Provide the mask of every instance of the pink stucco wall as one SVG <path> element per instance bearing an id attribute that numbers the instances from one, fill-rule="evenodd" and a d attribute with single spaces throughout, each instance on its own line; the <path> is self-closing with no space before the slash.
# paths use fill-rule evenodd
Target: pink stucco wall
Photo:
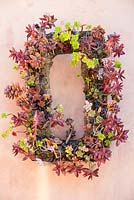
<path id="1" fill-rule="evenodd" d="M 13 62 L 8 58 L 9 54 L 8 50 L 11 46 L 15 46 L 17 48 L 21 48 L 25 39 L 25 26 L 29 23 L 37 22 L 37 19 L 45 13 L 55 14 L 61 24 L 65 21 L 70 21 L 78 20 L 95 25 L 100 24 L 104 26 L 108 33 L 115 31 L 122 34 L 122 40 L 125 45 L 127 54 L 121 60 L 126 71 L 126 79 L 124 82 L 123 100 L 120 105 L 121 107 L 121 117 L 122 117 L 126 127 L 130 129 L 130 133 L 128 141 L 117 148 L 113 145 L 112 147 L 113 153 L 111 160 L 107 162 L 107 164 L 101 167 L 100 176 L 92 181 L 88 181 L 82 177 L 78 179 L 70 175 L 58 177 L 51 171 L 51 166 L 39 166 L 35 163 L 30 161 L 23 162 L 20 157 L 14 157 L 11 153 L 11 144 L 16 140 L 12 137 L 10 137 L 4 141 L 0 137 L 0 200 L 72 200 L 130 200 L 134 200 L 134 136 L 133 132 L 134 122 L 134 71 L 133 62 L 134 54 L 133 50 L 134 46 L 134 29 L 133 25 L 134 15 L 134 0 L 68 0 L 0 0 L 0 85 L 0 112 L 6 111 L 11 112 L 15 112 L 17 109 L 14 102 L 10 101 L 3 96 L 3 91 L 7 84 L 15 81 L 19 81 L 19 76 L 12 70 Z M 55 68 L 58 67 L 63 70 L 61 73 L 70 76 L 70 72 L 72 70 L 74 75 L 80 70 L 78 69 L 70 69 L 68 65 L 69 56 L 64 56 L 64 58 L 60 57 L 55 58 L 53 68 L 51 72 L 51 83 L 53 95 L 55 99 L 55 103 L 59 102 L 64 104 L 66 108 L 66 113 L 75 116 L 80 116 L 76 124 L 79 133 L 78 138 L 81 134 L 82 116 L 82 110 L 77 108 L 82 106 L 84 100 L 83 99 L 81 90 L 82 88 L 82 82 L 73 77 L 69 77 L 72 84 L 67 87 L 68 80 L 64 78 L 64 83 L 62 87 L 61 83 L 63 80 L 58 78 L 58 72 L 55 73 Z M 0 120 L 0 130 L 4 130 L 7 124 L 5 120 Z M 77 101 L 74 109 L 71 104 L 71 97 L 73 102 Z M 62 69 L 62 65 L 68 67 Z M 64 85 L 66 87 L 67 95 L 65 91 Z M 71 96 L 69 96 L 69 91 L 71 91 Z M 64 95 L 59 96 L 60 92 Z M 77 92 L 73 95 L 75 90 Z M 55 84 L 57 80 L 57 85 Z"/>

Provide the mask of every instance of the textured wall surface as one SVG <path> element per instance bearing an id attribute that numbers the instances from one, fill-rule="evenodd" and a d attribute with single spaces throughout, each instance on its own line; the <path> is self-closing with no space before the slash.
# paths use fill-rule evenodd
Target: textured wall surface
<path id="1" fill-rule="evenodd" d="M 7 84 L 15 81 L 19 81 L 19 76 L 12 70 L 13 62 L 8 58 L 9 54 L 8 50 L 14 45 L 17 49 L 22 48 L 25 37 L 25 26 L 29 23 L 33 23 L 37 21 L 37 19 L 45 13 L 55 14 L 59 20 L 58 23 L 61 24 L 65 21 L 70 21 L 79 20 L 82 22 L 94 25 L 102 24 L 109 33 L 114 31 L 122 34 L 122 40 L 125 45 L 127 54 L 121 60 L 125 70 L 126 80 L 124 81 L 123 100 L 120 105 L 121 107 L 121 111 L 120 115 L 125 123 L 126 128 L 130 129 L 129 139 L 126 144 L 122 144 L 117 149 L 113 144 L 112 148 L 113 152 L 111 160 L 107 162 L 108 163 L 100 168 L 100 178 L 95 178 L 92 182 L 82 178 L 78 179 L 70 175 L 58 177 L 51 171 L 51 166 L 39 166 L 35 163 L 30 161 L 23 162 L 20 157 L 14 157 L 11 153 L 11 144 L 16 140 L 12 137 L 10 137 L 4 141 L 0 137 L 0 200 L 59 200 L 125 200 L 134 200 L 134 136 L 133 132 L 134 122 L 134 70 L 133 63 L 134 53 L 133 49 L 134 45 L 134 29 L 133 25 L 134 15 L 134 0 L 68 0 L 0 0 L 0 86 L 0 112 L 8 111 L 9 112 L 16 112 L 17 110 L 15 103 L 6 99 L 3 95 L 3 91 Z M 55 103 L 63 103 L 66 108 L 70 108 L 68 112 L 74 116 L 80 116 L 77 120 L 76 127 L 80 130 L 82 123 L 82 109 L 77 108 L 82 106 L 84 100 L 82 96 L 82 82 L 71 77 L 68 63 L 69 61 L 69 56 L 55 58 L 53 68 L 51 72 L 51 83 L 53 94 L 55 99 Z M 63 79 L 59 79 L 60 68 L 62 74 L 69 76 L 72 84 L 68 85 L 68 80 L 65 78 L 63 86 L 61 83 Z M 0 130 L 4 130 L 8 122 L 0 120 Z M 77 101 L 74 109 L 71 103 L 71 97 L 73 102 Z M 78 73 L 79 69 L 78 67 L 78 71 L 73 71 L 74 75 Z M 55 70 L 56 66 L 59 67 L 58 71 Z M 68 94 L 71 90 L 71 96 Z M 65 86 L 67 92 L 65 94 Z M 58 96 L 62 93 L 62 97 Z M 63 64 L 64 69 L 61 68 Z M 81 134 L 79 132 L 78 138 Z"/>

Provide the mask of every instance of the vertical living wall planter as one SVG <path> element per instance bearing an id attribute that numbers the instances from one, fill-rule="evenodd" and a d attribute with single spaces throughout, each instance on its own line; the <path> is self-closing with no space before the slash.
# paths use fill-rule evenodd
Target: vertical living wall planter
<path id="1" fill-rule="evenodd" d="M 20 134 L 16 131 L 16 127 L 21 126 L 25 126 L 24 137 L 20 138 L 13 146 L 13 152 L 16 156 L 19 153 L 23 155 L 23 161 L 29 158 L 33 161 L 37 161 L 43 163 L 47 162 L 55 164 L 53 170 L 58 174 L 74 173 L 77 178 L 81 174 L 91 180 L 93 176 L 98 176 L 98 172 L 100 165 L 110 158 L 111 154 L 110 144 L 115 141 L 117 145 L 126 141 L 128 130 L 125 130 L 121 119 L 116 116 L 120 110 L 118 104 L 122 97 L 121 92 L 123 84 L 124 72 L 121 68 L 121 63 L 116 58 L 124 54 L 124 45 L 120 43 L 120 36 L 116 33 L 105 36 L 105 30 L 100 26 L 95 27 L 75 21 L 72 25 L 68 21 L 63 29 L 59 26 L 55 26 L 56 19 L 52 16 L 48 16 L 44 15 L 40 20 L 39 24 L 29 25 L 26 27 L 27 39 L 24 50 L 16 51 L 13 47 L 10 51 L 10 55 L 15 61 L 14 70 L 18 70 L 22 79 L 26 82 L 22 88 L 17 82 L 6 87 L 5 94 L 9 99 L 15 99 L 17 104 L 22 109 L 16 115 L 12 114 L 2 113 L 0 117 L 4 118 L 11 117 L 10 126 L 0 135 L 5 138 L 10 134 L 17 137 Z M 81 61 L 81 73 L 78 78 L 84 79 L 84 86 L 83 91 L 85 95 L 85 105 L 83 106 L 84 118 L 84 135 L 78 139 L 75 138 L 76 132 L 73 124 L 74 120 L 69 117 L 65 119 L 64 114 L 64 109 L 61 103 L 52 109 L 52 100 L 49 76 L 54 57 L 61 54 L 71 54 L 70 65 L 75 67 Z M 56 136 L 52 130 L 52 127 L 59 126 L 63 127 L 65 124 L 67 128 L 63 139 Z"/>

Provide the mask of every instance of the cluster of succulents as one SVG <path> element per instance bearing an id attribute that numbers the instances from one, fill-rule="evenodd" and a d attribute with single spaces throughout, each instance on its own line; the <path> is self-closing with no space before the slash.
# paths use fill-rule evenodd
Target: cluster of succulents
<path id="1" fill-rule="evenodd" d="M 115 141 L 117 145 L 126 141 L 128 130 L 125 130 L 122 121 L 117 115 L 120 110 L 118 104 L 122 97 L 121 92 L 123 84 L 124 72 L 121 68 L 121 62 L 115 58 L 124 54 L 124 45 L 120 43 L 120 36 L 115 33 L 106 36 L 105 31 L 101 26 L 93 27 L 87 24 L 83 24 L 76 20 L 73 24 L 67 22 L 64 27 L 54 26 L 57 19 L 53 16 L 44 15 L 38 24 L 29 25 L 26 27 L 27 39 L 24 50 L 16 51 L 13 47 L 10 51 L 10 55 L 14 60 L 16 64 L 13 69 L 19 71 L 21 78 L 26 82 L 22 88 L 18 83 L 7 86 L 5 93 L 6 97 L 16 99 L 16 103 L 22 109 L 16 115 L 12 114 L 2 113 L 1 118 L 11 117 L 9 127 L 0 135 L 5 138 L 10 134 L 17 137 L 20 134 L 15 129 L 20 126 L 25 126 L 24 136 L 17 141 L 13 146 L 13 152 L 16 156 L 19 153 L 23 155 L 23 160 L 30 159 L 43 164 L 49 162 L 54 164 L 54 171 L 59 175 L 69 173 L 73 173 L 77 177 L 81 174 L 91 180 L 93 176 L 98 176 L 98 172 L 100 165 L 110 158 L 111 154 L 111 143 Z M 60 101 L 56 108 L 52 108 L 52 97 L 50 91 L 50 82 L 49 77 L 50 69 L 53 63 L 53 58 L 60 54 L 71 54 L 71 58 L 70 65 L 75 66 L 81 61 L 81 73 L 78 78 L 83 78 L 84 82 L 85 105 L 83 106 L 84 118 L 84 134 L 82 138 L 76 139 L 76 132 L 73 124 L 75 119 L 69 117 L 65 120 L 64 113 L 64 109 Z M 66 125 L 67 129 L 63 140 L 55 135 L 52 128 L 59 126 L 63 127 Z"/>

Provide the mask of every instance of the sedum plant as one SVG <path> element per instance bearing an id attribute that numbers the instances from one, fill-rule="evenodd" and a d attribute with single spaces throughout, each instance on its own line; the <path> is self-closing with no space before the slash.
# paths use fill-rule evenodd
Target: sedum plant
<path id="1" fill-rule="evenodd" d="M 72 24 L 68 21 L 63 28 L 59 26 L 54 26 L 57 19 L 53 16 L 44 15 L 40 20 L 38 24 L 28 25 L 26 28 L 27 39 L 24 45 L 24 49 L 17 51 L 13 47 L 10 51 L 10 56 L 15 62 L 13 69 L 19 72 L 21 77 L 24 81 L 24 85 L 22 88 L 18 83 L 14 83 L 7 86 L 4 93 L 7 98 L 15 100 L 18 107 L 20 108 L 17 114 L 3 112 L 0 118 L 10 118 L 9 127 L 3 132 L 1 132 L 1 136 L 5 138 L 10 135 L 18 137 L 19 133 L 17 127 L 24 127 L 23 136 L 13 144 L 13 155 L 22 154 L 24 160 L 29 159 L 43 164 L 47 162 L 54 164 L 53 170 L 58 174 L 56 175 L 71 173 L 78 177 L 80 174 L 90 179 L 97 177 L 100 165 L 108 160 L 112 156 L 111 143 L 115 142 L 117 146 L 122 142 L 126 142 L 128 135 L 128 130 L 125 130 L 123 123 L 118 116 L 120 109 L 118 104 L 122 98 L 122 91 L 124 75 L 124 71 L 118 57 L 124 55 L 124 46 L 120 41 L 120 35 L 115 33 L 108 35 L 105 34 L 105 30 L 100 26 L 94 27 L 76 21 Z M 85 95 L 85 105 L 83 106 L 84 118 L 84 134 L 82 138 L 76 139 L 75 137 L 76 133 L 74 125 L 74 120 L 69 117 L 65 119 L 64 114 L 64 109 L 61 102 L 53 109 L 51 105 L 53 100 L 50 91 L 50 82 L 49 77 L 50 69 L 53 63 L 53 58 L 60 54 L 71 54 L 71 58 L 70 65 L 74 67 L 81 61 L 81 74 L 77 76 L 84 79 L 84 86 L 83 91 Z M 63 139 L 57 137 L 54 133 L 52 127 L 60 126 L 64 128 L 65 124 L 67 128 Z"/>

